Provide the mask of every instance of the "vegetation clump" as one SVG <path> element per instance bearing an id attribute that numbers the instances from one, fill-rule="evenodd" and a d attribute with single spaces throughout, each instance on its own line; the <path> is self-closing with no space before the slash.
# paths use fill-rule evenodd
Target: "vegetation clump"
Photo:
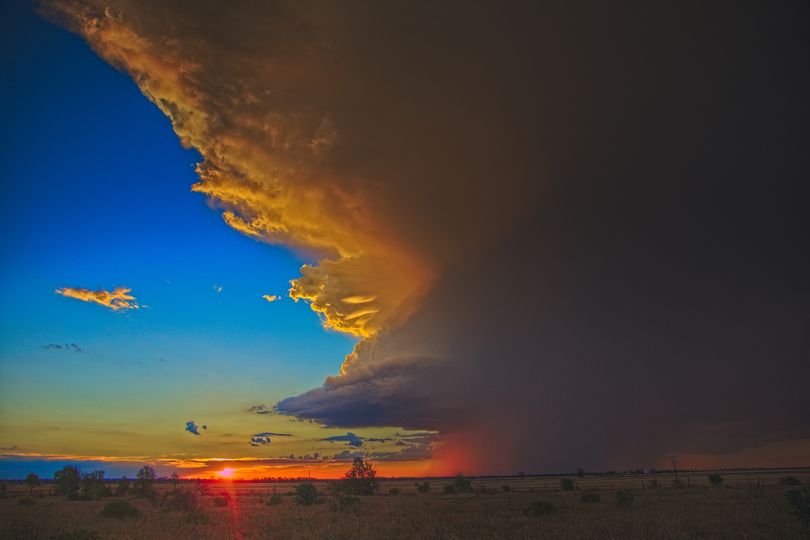
<path id="1" fill-rule="evenodd" d="M 70 531 L 64 531 L 57 534 L 54 538 L 54 540 L 99 540 L 99 536 L 98 532 L 90 529 L 75 529 Z"/>
<path id="2" fill-rule="evenodd" d="M 154 502 L 155 496 L 154 483 L 156 478 L 156 474 L 154 468 L 148 465 L 146 465 L 137 472 L 135 483 L 135 490 L 138 495 Z"/>
<path id="3" fill-rule="evenodd" d="M 602 497 L 598 494 L 594 493 L 584 493 L 580 498 L 581 502 L 586 503 L 595 503 L 600 502 L 601 498 Z"/>
<path id="4" fill-rule="evenodd" d="M 327 497 L 332 510 L 341 511 L 357 503 L 359 499 L 358 496 L 351 491 L 351 486 L 343 481 L 336 481 L 330 483 L 327 490 Z"/>
<path id="5" fill-rule="evenodd" d="M 715 486 L 721 486 L 724 480 L 720 473 L 713 473 L 712 474 L 708 474 L 708 478 L 710 485 Z"/>
<path id="6" fill-rule="evenodd" d="M 276 493 L 274 493 L 268 500 L 266 504 L 269 506 L 273 506 L 282 504 L 283 500 L 282 496 Z"/>
<path id="7" fill-rule="evenodd" d="M 507 484 L 503 484 L 501 488 L 502 492 L 507 493 L 511 491 L 511 486 Z"/>
<path id="8" fill-rule="evenodd" d="M 449 483 L 443 486 L 443 493 L 447 494 L 466 493 L 473 493 L 473 488 L 472 483 L 459 472 Z"/>
<path id="9" fill-rule="evenodd" d="M 117 501 L 108 502 L 103 508 L 100 514 L 103 517 L 119 519 L 123 519 L 140 515 L 140 511 L 129 503 L 128 501 L 116 500 Z"/>
<path id="10" fill-rule="evenodd" d="M 431 491 L 430 486 L 428 481 L 425 481 L 421 483 L 416 483 L 414 484 L 416 488 L 419 493 L 428 493 Z"/>
<path id="11" fill-rule="evenodd" d="M 32 472 L 28 474 L 25 481 L 27 486 L 29 487 L 29 493 L 33 495 L 33 489 L 40 485 L 40 479 L 37 474 Z"/>
<path id="12" fill-rule="evenodd" d="M 219 507 L 224 507 L 228 506 L 229 502 L 227 498 L 219 496 L 215 496 L 212 500 L 213 505 Z"/>
<path id="13" fill-rule="evenodd" d="M 80 483 L 80 476 L 79 469 L 74 466 L 68 465 L 54 474 L 55 491 L 58 495 L 73 496 L 79 491 Z"/>
<path id="14" fill-rule="evenodd" d="M 780 478 L 779 485 L 798 486 L 803 484 L 799 479 L 794 476 L 787 476 Z"/>
<path id="15" fill-rule="evenodd" d="M 183 519 L 184 522 L 191 525 L 198 525 L 210 523 L 210 519 L 209 515 L 197 509 L 190 512 L 186 513 Z"/>
<path id="16" fill-rule="evenodd" d="M 105 470 L 97 470 L 85 473 L 81 475 L 81 498 L 85 500 L 95 499 L 112 496 L 111 490 L 107 486 L 104 481 Z"/>
<path id="17" fill-rule="evenodd" d="M 623 507 L 627 507 L 631 506 L 634 501 L 634 495 L 631 491 L 627 490 L 618 490 L 616 493 L 616 500 L 619 506 Z"/>
<path id="18" fill-rule="evenodd" d="M 392 487 L 389 491 L 389 495 L 393 495 L 394 496 L 399 495 L 401 491 L 400 488 Z"/>
<path id="19" fill-rule="evenodd" d="M 555 505 L 546 501 L 533 501 L 525 511 L 527 515 L 537 516 L 548 515 L 556 513 L 557 509 Z"/>
<path id="20" fill-rule="evenodd" d="M 560 486 L 561 490 L 566 491 L 573 491 L 574 489 L 574 483 L 572 479 L 568 478 L 564 478 L 560 479 Z"/>
<path id="21" fill-rule="evenodd" d="M 799 489 L 788 490 L 785 495 L 789 505 L 792 507 L 792 513 L 798 517 L 803 522 L 810 523 L 810 487 L 805 486 Z"/>
<path id="22" fill-rule="evenodd" d="M 376 477 L 376 470 L 371 462 L 364 460 L 360 457 L 355 457 L 351 467 L 346 473 L 342 482 L 344 490 L 351 494 L 364 496 L 373 495 L 377 492 L 378 484 Z"/>
<path id="23" fill-rule="evenodd" d="M 35 500 L 31 498 L 27 497 L 23 497 L 25 498 L 22 498 L 17 501 L 18 505 L 23 506 L 31 506 L 35 504 Z"/>
<path id="24" fill-rule="evenodd" d="M 188 489 L 180 489 L 172 493 L 168 493 L 164 499 L 163 506 L 163 510 L 171 511 L 192 512 L 198 508 L 198 502 L 197 495 L 192 491 Z"/>
<path id="25" fill-rule="evenodd" d="M 312 505 L 317 501 L 318 495 L 316 487 L 312 483 L 306 482 L 298 485 L 295 489 L 294 497 L 296 504 L 306 506 Z"/>

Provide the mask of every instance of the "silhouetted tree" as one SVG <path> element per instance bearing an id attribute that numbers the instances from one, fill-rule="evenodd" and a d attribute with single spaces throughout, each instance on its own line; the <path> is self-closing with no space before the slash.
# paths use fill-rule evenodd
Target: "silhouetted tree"
<path id="1" fill-rule="evenodd" d="M 371 462 L 363 460 L 361 457 L 355 457 L 351 469 L 345 473 L 344 482 L 347 492 L 356 495 L 372 495 L 376 493 L 378 486 L 376 478 L 376 470 Z"/>
<path id="2" fill-rule="evenodd" d="M 40 479 L 38 475 L 32 472 L 27 475 L 26 479 L 26 483 L 29 488 L 30 494 L 32 494 L 34 487 L 40 486 Z"/>
<path id="3" fill-rule="evenodd" d="M 116 496 L 122 496 L 129 492 L 131 486 L 129 479 L 124 475 L 118 482 L 116 488 Z"/>
<path id="4" fill-rule="evenodd" d="M 175 472 L 171 474 L 170 478 L 170 482 L 172 486 L 172 493 L 176 493 L 177 487 L 179 483 L 179 475 Z"/>
<path id="5" fill-rule="evenodd" d="M 78 492 L 80 484 L 80 473 L 78 467 L 68 465 L 54 474 L 55 490 L 57 494 L 69 496 L 75 495 Z"/>
<path id="6" fill-rule="evenodd" d="M 95 470 L 81 475 L 81 490 L 83 498 L 99 498 L 111 495 L 109 488 L 105 485 L 104 480 L 105 470 Z"/>
<path id="7" fill-rule="evenodd" d="M 152 498 L 154 493 L 154 486 L 153 486 L 156 476 L 154 468 L 148 465 L 146 465 L 137 472 L 135 483 L 135 488 L 139 495 L 148 498 Z"/>

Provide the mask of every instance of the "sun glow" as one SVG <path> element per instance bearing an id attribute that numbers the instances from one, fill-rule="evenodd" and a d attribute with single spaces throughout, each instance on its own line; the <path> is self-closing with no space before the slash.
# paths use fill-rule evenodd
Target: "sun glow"
<path id="1" fill-rule="evenodd" d="M 233 477 L 234 471 L 231 467 L 227 467 L 222 470 L 218 472 L 217 471 L 217 475 L 223 478 L 229 479 Z"/>

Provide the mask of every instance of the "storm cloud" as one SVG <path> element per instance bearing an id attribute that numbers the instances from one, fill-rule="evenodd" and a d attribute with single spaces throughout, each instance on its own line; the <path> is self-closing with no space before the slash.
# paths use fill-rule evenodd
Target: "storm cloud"
<path id="1" fill-rule="evenodd" d="M 251 237 L 300 249 L 316 258 L 291 284 L 290 295 L 318 312 L 327 326 L 362 339 L 324 386 L 279 402 L 278 411 L 341 427 L 380 425 L 439 430 L 471 471 L 633 467 L 659 463 L 669 454 L 720 455 L 810 438 L 808 339 L 808 191 L 810 118 L 806 3 L 786 2 L 770 7 L 669 2 L 622 7 L 596 2 L 543 4 L 248 2 L 226 8 L 218 3 L 55 1 L 45 11 L 83 36 L 101 57 L 130 74 L 147 97 L 169 116 L 181 141 L 204 155 L 194 190 L 207 196 L 229 226 Z M 764 453 L 762 465 L 782 463 L 780 455 Z"/>

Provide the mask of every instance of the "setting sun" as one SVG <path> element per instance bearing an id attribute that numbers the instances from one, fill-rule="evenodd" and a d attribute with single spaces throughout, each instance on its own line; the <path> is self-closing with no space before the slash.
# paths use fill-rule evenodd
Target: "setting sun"
<path id="1" fill-rule="evenodd" d="M 217 473 L 217 475 L 223 478 L 232 478 L 234 471 L 231 467 L 227 467 Z"/>

